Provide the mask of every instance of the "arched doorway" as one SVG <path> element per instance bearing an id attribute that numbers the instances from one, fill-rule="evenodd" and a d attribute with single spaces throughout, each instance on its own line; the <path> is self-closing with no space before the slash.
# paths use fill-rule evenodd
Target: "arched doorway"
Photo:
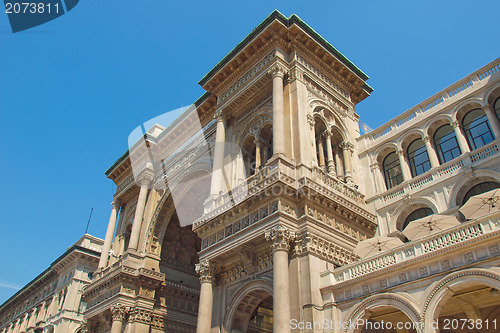
<path id="1" fill-rule="evenodd" d="M 273 298 L 267 291 L 261 289 L 250 292 L 241 299 L 234 312 L 230 332 L 235 333 L 263 333 L 272 332 L 273 326 Z"/>

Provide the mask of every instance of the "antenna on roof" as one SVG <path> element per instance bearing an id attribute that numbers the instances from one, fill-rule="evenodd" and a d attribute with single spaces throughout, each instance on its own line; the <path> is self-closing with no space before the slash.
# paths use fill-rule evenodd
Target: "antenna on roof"
<path id="1" fill-rule="evenodd" d="M 93 208 L 91 208 L 91 210 L 89 218 L 86 229 L 85 234 L 87 234 L 91 219 L 93 210 Z"/>

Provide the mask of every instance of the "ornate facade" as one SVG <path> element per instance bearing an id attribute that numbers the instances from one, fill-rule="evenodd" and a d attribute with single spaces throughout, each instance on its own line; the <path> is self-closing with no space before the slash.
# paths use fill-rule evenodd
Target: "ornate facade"
<path id="1" fill-rule="evenodd" d="M 294 14 L 288 18 L 276 11 L 267 18 L 198 83 L 208 91 L 167 128 L 154 124 L 105 174 L 118 185 L 100 260 L 92 282 L 83 289 L 86 325 L 81 328 L 93 333 L 218 332 L 371 332 L 368 326 L 381 321 L 411 325 L 384 330 L 388 332 L 439 332 L 435 327 L 421 327 L 417 324 L 463 318 L 491 325 L 483 332 L 498 332 L 500 324 L 492 321 L 500 316 L 500 264 L 499 212 L 468 221 L 462 216 L 462 224 L 365 259 L 353 253 L 357 244 L 378 234 L 407 240 L 401 232 L 412 219 L 438 213 L 461 216 L 458 210 L 469 197 L 499 186 L 500 79 L 498 59 L 371 132 L 361 135 L 355 105 L 371 94 L 368 76 Z M 449 332 L 473 332 L 452 328 Z"/>
<path id="2" fill-rule="evenodd" d="M 4 303 L 0 307 L 0 332 L 4 333 L 21 332 L 47 333 L 60 332 L 79 332 L 84 321 L 84 312 L 86 308 L 86 303 L 82 298 L 82 291 L 84 286 L 89 284 L 98 265 L 103 240 L 86 234 L 72 246 L 43 272 Z"/>

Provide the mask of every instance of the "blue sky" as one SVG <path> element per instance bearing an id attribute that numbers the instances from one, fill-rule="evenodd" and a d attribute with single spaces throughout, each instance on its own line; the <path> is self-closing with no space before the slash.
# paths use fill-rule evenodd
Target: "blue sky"
<path id="1" fill-rule="evenodd" d="M 115 186 L 102 173 L 127 149 L 128 134 L 140 124 L 167 111 L 191 104 L 204 92 L 196 83 L 228 52 L 275 8 L 287 16 L 296 13 L 372 78 L 368 82 L 376 91 L 357 106 L 362 121 L 374 128 L 500 56 L 498 1 L 408 1 L 302 1 L 200 2 L 176 1 L 82 0 L 71 12 L 53 21 L 28 31 L 12 34 L 6 14 L 0 13 L 0 149 L 3 189 L 0 193 L 0 304 L 41 272 L 84 233 L 91 208 L 95 208 L 88 233 L 104 238 Z"/>

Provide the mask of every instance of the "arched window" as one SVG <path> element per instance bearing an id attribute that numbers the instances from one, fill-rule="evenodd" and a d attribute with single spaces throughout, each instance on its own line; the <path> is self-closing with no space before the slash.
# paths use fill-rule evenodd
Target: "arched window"
<path id="1" fill-rule="evenodd" d="M 422 208 L 417 209 L 410 214 L 408 216 L 405 220 L 401 229 L 401 231 L 405 229 L 409 223 L 415 220 L 434 214 L 434 213 L 430 208 L 426 207 Z"/>
<path id="2" fill-rule="evenodd" d="M 472 151 L 473 150 L 483 146 L 493 141 L 493 136 L 491 128 L 486 115 L 483 110 L 478 108 L 470 111 L 466 114 L 462 121 L 462 124 L 470 147 Z"/>
<path id="3" fill-rule="evenodd" d="M 494 103 L 494 110 L 496 114 L 496 115 L 500 122 L 500 97 L 498 97 Z"/>
<path id="4" fill-rule="evenodd" d="M 397 154 L 394 151 L 386 156 L 383 162 L 384 177 L 385 179 L 387 189 L 391 188 L 398 185 L 403 182 L 403 177 Z"/>
<path id="5" fill-rule="evenodd" d="M 431 167 L 426 147 L 424 141 L 421 139 L 416 139 L 408 145 L 407 153 L 411 171 L 412 176 L 415 177 L 429 170 Z"/>
<path id="6" fill-rule="evenodd" d="M 462 205 L 466 203 L 469 199 L 470 197 L 484 193 L 490 191 L 494 189 L 500 188 L 500 184 L 495 182 L 484 182 L 479 184 L 478 184 L 471 188 L 466 194 L 462 202 Z"/>
<path id="7" fill-rule="evenodd" d="M 438 157 L 441 164 L 443 164 L 456 158 L 460 156 L 461 152 L 458 143 L 455 133 L 451 125 L 443 125 L 437 129 L 434 135 L 434 142 L 437 152 Z"/>

